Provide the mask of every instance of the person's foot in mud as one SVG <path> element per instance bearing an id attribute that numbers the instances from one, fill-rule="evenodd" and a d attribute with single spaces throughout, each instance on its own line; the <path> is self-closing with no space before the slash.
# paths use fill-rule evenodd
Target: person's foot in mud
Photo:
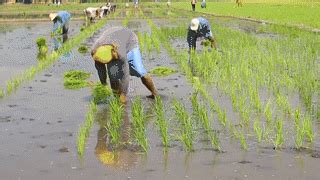
<path id="1" fill-rule="evenodd" d="M 156 99 L 154 98 L 158 95 L 154 95 L 153 94 L 146 96 L 146 97 L 150 99 Z"/>

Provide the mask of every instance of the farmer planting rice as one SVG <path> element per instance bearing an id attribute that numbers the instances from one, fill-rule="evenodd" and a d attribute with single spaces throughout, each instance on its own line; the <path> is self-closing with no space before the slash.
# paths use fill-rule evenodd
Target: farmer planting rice
<path id="1" fill-rule="evenodd" d="M 97 18 L 97 17 L 102 18 L 104 14 L 104 9 L 98 8 L 89 7 L 85 9 L 84 8 L 84 12 L 86 17 L 86 22 L 87 22 L 89 18 L 91 23 Z"/>
<path id="2" fill-rule="evenodd" d="M 157 91 L 155 87 L 152 79 L 150 75 L 148 75 L 146 70 L 144 69 L 140 52 L 138 39 L 136 34 L 130 30 L 122 27 L 114 27 L 107 29 L 95 43 L 93 46 L 91 54 L 95 62 L 95 66 L 97 70 L 101 84 L 106 85 L 106 68 L 105 64 L 107 64 L 108 74 L 110 82 L 111 87 L 116 94 L 120 96 L 120 101 L 125 104 L 126 100 L 126 95 L 128 91 L 129 81 L 129 75 L 134 76 L 141 78 L 142 83 L 146 86 L 148 90 L 152 93 L 148 98 L 153 98 L 157 95 Z"/>
<path id="3" fill-rule="evenodd" d="M 216 40 L 215 39 L 212 34 L 211 28 L 209 23 L 206 19 L 202 17 L 197 17 L 199 18 L 194 18 L 192 19 L 188 29 L 187 38 L 187 39 L 189 50 L 190 51 L 191 49 L 195 50 L 196 48 L 196 44 L 197 38 L 201 38 L 202 37 L 209 40 L 211 43 L 211 48 L 215 48 L 217 50 Z"/>
<path id="4" fill-rule="evenodd" d="M 49 16 L 50 20 L 53 21 L 54 25 L 53 26 L 53 33 L 63 34 L 67 34 L 68 33 L 69 23 L 71 16 L 71 14 L 69 12 L 65 11 L 60 11 L 56 13 L 50 13 Z M 62 32 L 58 32 L 61 31 L 62 29 Z"/>

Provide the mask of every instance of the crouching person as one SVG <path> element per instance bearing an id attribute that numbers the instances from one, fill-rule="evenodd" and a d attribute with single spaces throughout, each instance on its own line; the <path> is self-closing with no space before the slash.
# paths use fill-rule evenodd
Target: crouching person
<path id="1" fill-rule="evenodd" d="M 130 30 L 122 27 L 113 27 L 106 30 L 97 41 L 93 45 L 91 54 L 95 62 L 95 67 L 96 67 L 101 84 L 106 85 L 106 80 L 107 76 L 106 67 L 107 66 L 110 83 L 113 92 L 120 96 L 120 101 L 125 104 L 126 100 L 126 96 L 128 91 L 129 81 L 129 75 L 134 76 L 141 78 L 142 82 L 151 93 L 152 94 L 146 97 L 153 98 L 157 95 L 157 91 L 154 85 L 153 81 L 151 77 L 144 68 L 139 48 L 139 44 L 138 39 L 136 34 Z"/>
<path id="2" fill-rule="evenodd" d="M 87 23 L 88 19 L 90 19 L 90 23 L 93 23 L 95 19 L 95 18 L 100 17 L 98 18 L 102 18 L 103 14 L 103 10 L 100 8 L 95 8 L 89 7 L 85 9 L 84 8 L 85 18 L 86 16 L 86 21 Z"/>
<path id="3" fill-rule="evenodd" d="M 70 13 L 66 11 L 60 11 L 56 13 L 50 13 L 49 16 L 50 20 L 54 23 L 52 32 L 55 34 L 67 34 L 68 32 L 69 24 L 69 20 L 70 22 L 71 17 Z M 59 32 L 59 29 L 63 30 L 61 31 L 63 32 Z"/>

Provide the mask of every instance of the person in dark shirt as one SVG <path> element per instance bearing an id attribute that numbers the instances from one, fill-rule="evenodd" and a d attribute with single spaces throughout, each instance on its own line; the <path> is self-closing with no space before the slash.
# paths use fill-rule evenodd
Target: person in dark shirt
<path id="1" fill-rule="evenodd" d="M 189 48 L 189 50 L 194 49 L 195 51 L 196 47 L 196 44 L 197 38 L 201 38 L 202 37 L 206 39 L 210 40 L 211 44 L 211 48 L 213 48 L 217 49 L 216 41 L 214 37 L 213 36 L 209 22 L 205 18 L 199 17 L 191 20 L 191 24 L 189 26 L 187 36 L 187 40 Z"/>

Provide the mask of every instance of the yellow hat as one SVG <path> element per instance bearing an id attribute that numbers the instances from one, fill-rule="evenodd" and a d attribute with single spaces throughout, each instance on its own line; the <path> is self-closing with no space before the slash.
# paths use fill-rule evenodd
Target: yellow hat
<path id="1" fill-rule="evenodd" d="M 52 21 L 57 17 L 57 13 L 50 13 L 49 16 L 50 20 Z"/>
<path id="2" fill-rule="evenodd" d="M 105 64 L 109 63 L 112 59 L 112 51 L 114 47 L 111 45 L 103 45 L 96 49 L 96 50 L 92 56 L 94 60 Z"/>

